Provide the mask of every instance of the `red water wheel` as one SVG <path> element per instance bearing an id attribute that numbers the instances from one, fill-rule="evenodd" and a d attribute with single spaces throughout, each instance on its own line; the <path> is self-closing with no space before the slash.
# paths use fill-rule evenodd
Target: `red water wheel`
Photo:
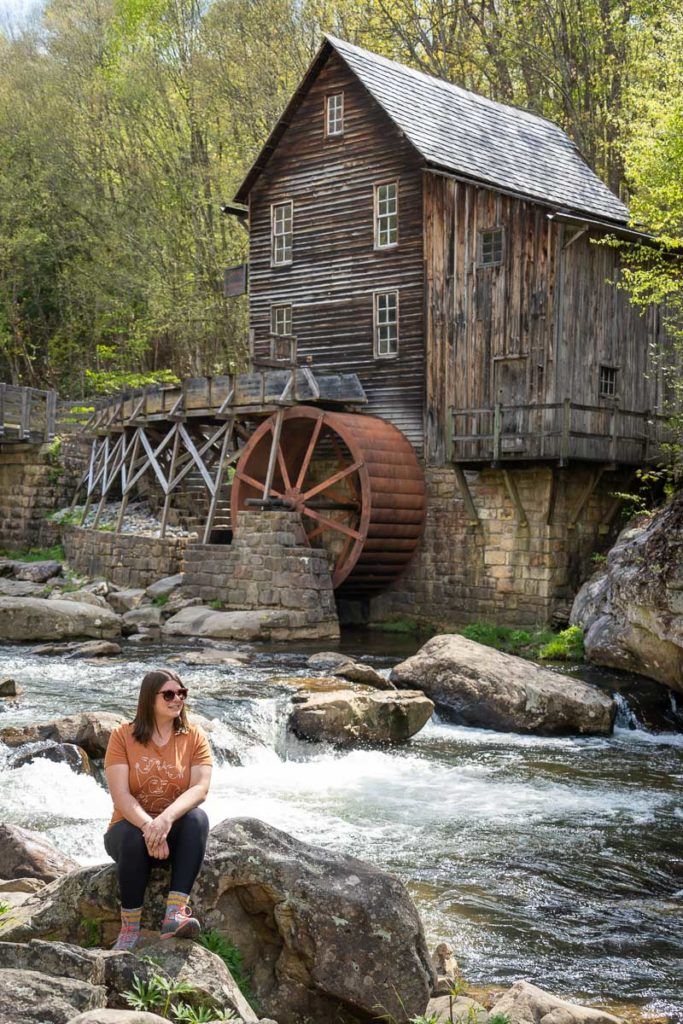
<path id="1" fill-rule="evenodd" d="M 310 545 L 327 549 L 335 589 L 345 596 L 373 596 L 399 577 L 415 549 L 423 528 L 426 506 L 424 476 L 408 438 L 387 421 L 371 416 L 326 411 L 313 407 L 295 406 L 263 422 L 248 441 L 237 464 L 233 482 L 231 510 L 234 524 L 238 510 L 272 504 L 299 510 Z M 267 497 L 265 493 L 269 465 L 272 461 L 272 483 Z"/>

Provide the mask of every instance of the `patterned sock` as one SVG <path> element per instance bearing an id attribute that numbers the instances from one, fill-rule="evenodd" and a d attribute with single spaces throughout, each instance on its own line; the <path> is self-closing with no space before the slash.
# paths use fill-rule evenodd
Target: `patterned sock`
<path id="1" fill-rule="evenodd" d="M 142 910 L 144 908 L 140 907 L 135 909 L 129 909 L 121 908 L 121 919 L 122 923 L 119 935 L 113 949 L 118 950 L 132 950 L 135 946 L 140 936 L 140 926 Z"/>
<path id="2" fill-rule="evenodd" d="M 178 914 L 182 912 L 187 905 L 189 900 L 189 895 L 178 891 L 170 891 L 168 895 L 164 919 L 164 923 L 168 922 L 175 918 Z"/>

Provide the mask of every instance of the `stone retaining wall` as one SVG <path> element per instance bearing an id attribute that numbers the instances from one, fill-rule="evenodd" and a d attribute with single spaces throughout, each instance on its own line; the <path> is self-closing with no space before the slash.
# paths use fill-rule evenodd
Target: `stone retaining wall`
<path id="1" fill-rule="evenodd" d="M 64 489 L 61 469 L 54 457 L 54 448 L 50 445 L 35 445 L 23 443 L 11 444 L 3 443 L 0 447 L 0 547 L 18 549 L 35 546 L 47 546 L 57 542 L 59 538 L 59 529 L 45 518 L 64 501 Z"/>
<path id="2" fill-rule="evenodd" d="M 325 553 L 308 546 L 298 513 L 279 511 L 246 511 L 238 513 L 234 537 L 231 545 L 189 545 L 185 553 L 185 575 L 183 590 L 192 596 L 200 597 L 204 601 L 219 600 L 226 609 L 254 609 L 273 608 L 304 612 L 308 624 L 338 622 L 331 577 Z"/>
<path id="3" fill-rule="evenodd" d="M 528 521 L 523 526 L 501 470 L 489 468 L 465 473 L 479 521 L 472 523 L 451 467 L 426 470 L 428 505 L 426 527 L 420 546 L 404 574 L 391 589 L 371 602 L 369 616 L 375 621 L 400 616 L 419 618 L 446 625 L 462 624 L 478 620 L 513 626 L 531 625 L 566 619 L 575 592 L 592 570 L 591 555 L 607 541 L 607 519 L 615 501 L 614 492 L 628 489 L 624 474 L 605 473 L 572 527 L 571 521 L 589 487 L 594 469 L 588 466 L 572 466 L 556 472 L 555 500 L 552 494 L 552 468 L 542 466 L 526 468 L 512 467 L 509 472 Z"/>
<path id="4" fill-rule="evenodd" d="M 68 563 L 77 573 L 93 577 L 103 577 L 120 587 L 145 587 L 159 579 L 182 571 L 185 550 L 190 538 L 171 537 L 162 539 L 142 534 L 121 534 L 72 526 L 63 528 L 63 543 Z"/>

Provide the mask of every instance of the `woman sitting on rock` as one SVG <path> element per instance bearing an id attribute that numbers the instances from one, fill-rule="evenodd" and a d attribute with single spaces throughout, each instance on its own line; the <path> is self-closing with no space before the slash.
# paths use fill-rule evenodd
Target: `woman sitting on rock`
<path id="1" fill-rule="evenodd" d="M 147 673 L 142 680 L 134 722 L 120 725 L 111 734 L 104 761 L 107 780 L 114 806 L 114 814 L 104 838 L 105 850 L 116 862 L 120 890 L 122 927 L 114 949 L 131 951 L 138 941 L 144 897 L 152 863 L 170 861 L 172 878 L 160 937 L 196 937 L 200 930 L 199 922 L 191 914 L 188 904 L 190 892 L 203 862 L 209 827 L 206 813 L 197 806 L 205 800 L 210 785 L 212 757 L 206 737 L 198 727 L 188 722 L 185 705 L 187 692 L 176 672 L 165 669 Z"/>

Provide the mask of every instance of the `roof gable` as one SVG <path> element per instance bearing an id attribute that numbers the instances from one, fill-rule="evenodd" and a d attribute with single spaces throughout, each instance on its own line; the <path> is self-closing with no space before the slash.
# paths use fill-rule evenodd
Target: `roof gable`
<path id="1" fill-rule="evenodd" d="M 621 224 L 628 223 L 628 210 L 587 165 L 574 145 L 561 128 L 539 116 L 501 104 L 377 55 L 328 35 L 312 64 L 235 197 L 242 202 L 268 160 L 297 107 L 333 48 L 428 165 L 565 210 L 581 212 Z"/>

